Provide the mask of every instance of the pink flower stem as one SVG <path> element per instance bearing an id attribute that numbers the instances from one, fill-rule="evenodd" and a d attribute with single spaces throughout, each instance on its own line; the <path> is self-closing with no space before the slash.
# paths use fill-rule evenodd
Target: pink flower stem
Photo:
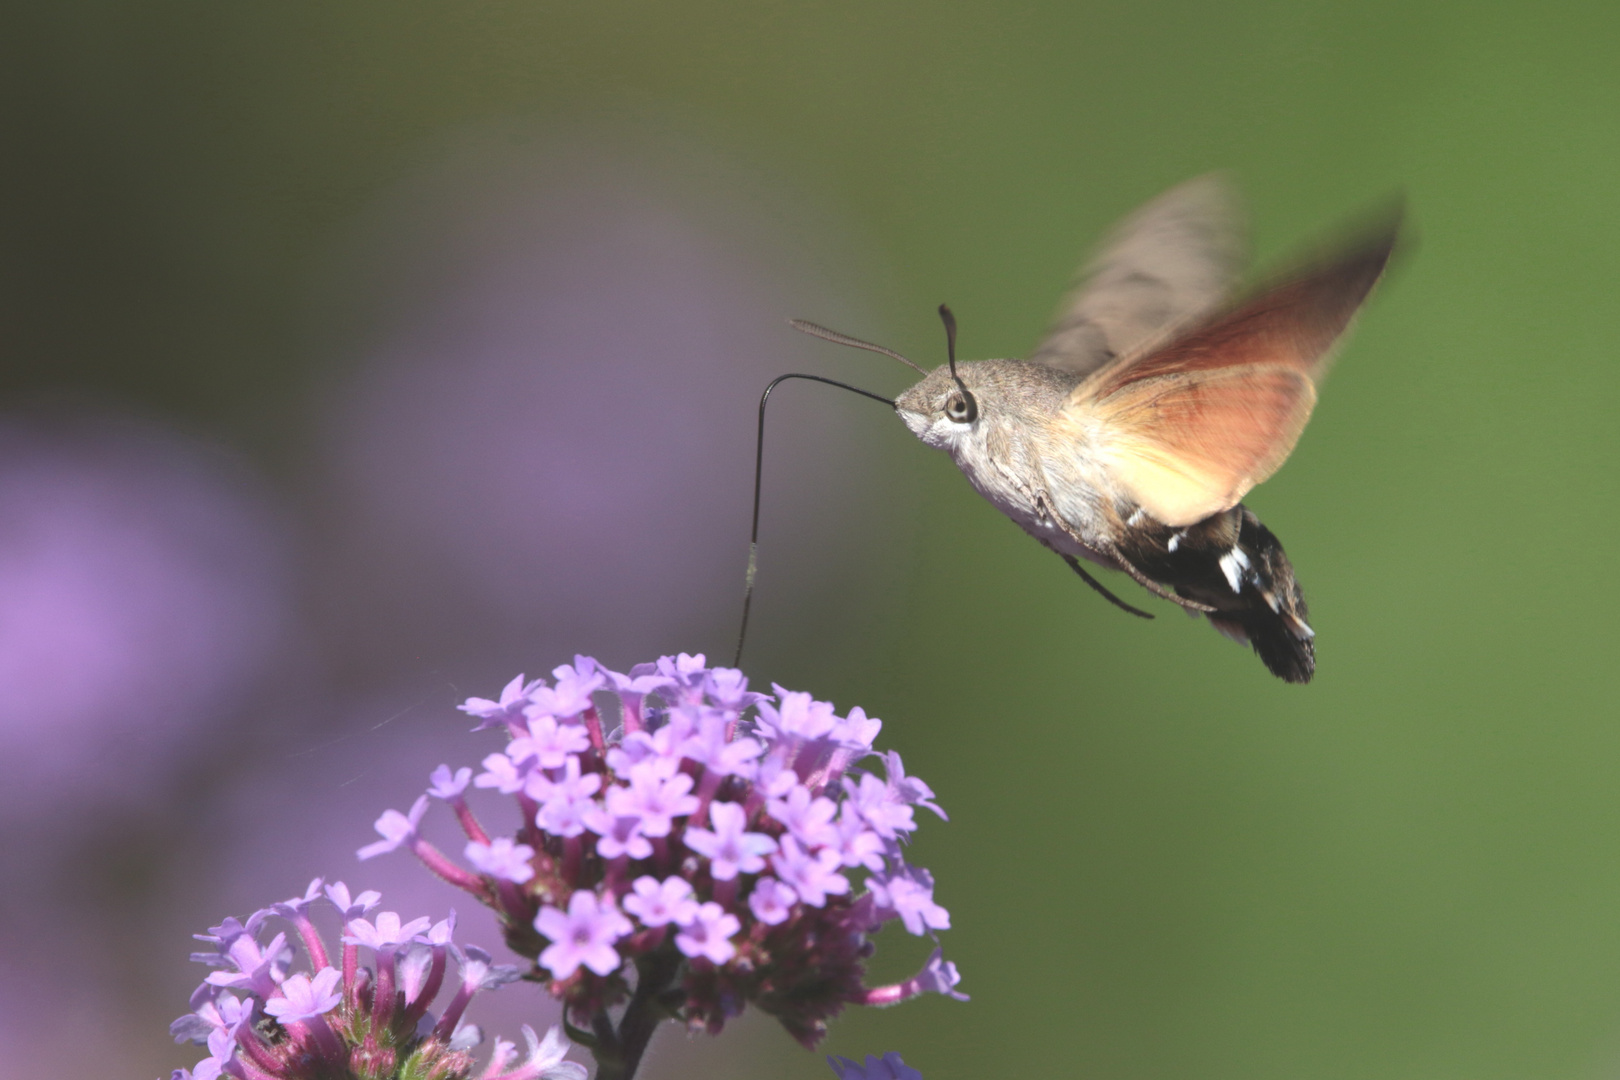
<path id="1" fill-rule="evenodd" d="M 249 1028 L 243 1027 L 237 1031 L 237 1043 L 242 1052 L 236 1060 L 258 1076 L 274 1078 L 282 1075 L 282 1063 L 275 1056 L 258 1035 Z"/>
<path id="2" fill-rule="evenodd" d="M 499 910 L 515 923 L 529 922 L 534 916 L 519 885 L 508 880 L 500 880 L 496 882 Z"/>
<path id="3" fill-rule="evenodd" d="M 849 996 L 846 1000 L 862 1005 L 878 1007 L 891 1006 L 918 996 L 925 992 L 922 983 L 921 976 L 915 976 L 900 983 L 864 990 L 859 994 Z"/>
<path id="4" fill-rule="evenodd" d="M 308 953 L 310 957 L 312 971 L 317 973 L 330 965 L 324 942 L 306 915 L 300 912 L 293 920 Z"/>
<path id="5" fill-rule="evenodd" d="M 357 977 L 358 969 L 358 945 L 351 943 L 344 943 L 341 960 L 342 966 L 342 975 L 346 998 L 351 1008 L 359 1006 Z"/>
<path id="6" fill-rule="evenodd" d="M 345 1069 L 348 1064 L 348 1056 L 345 1048 L 323 1016 L 313 1016 L 298 1022 L 294 1027 L 302 1029 L 308 1040 L 318 1051 L 321 1058 L 329 1065 L 337 1069 Z"/>
<path id="7" fill-rule="evenodd" d="M 377 950 L 376 961 L 377 984 L 373 998 L 372 1018 L 375 1029 L 385 1031 L 391 1026 L 397 994 L 395 977 L 396 973 L 396 953 L 390 948 L 384 947 Z"/>
<path id="8" fill-rule="evenodd" d="M 637 960 L 638 977 L 636 990 L 625 1010 L 615 1031 L 605 1012 L 599 1013 L 593 1025 L 597 1030 L 598 1042 L 594 1052 L 598 1065 L 594 1080 L 632 1080 L 652 1036 L 668 1012 L 658 1001 L 670 988 L 679 969 L 680 955 L 671 950 L 652 953 Z"/>
<path id="9" fill-rule="evenodd" d="M 689 818 L 688 824 L 704 828 L 707 824 L 706 818 L 709 806 L 715 794 L 725 779 L 725 776 L 705 767 L 699 782 L 697 791 L 698 805 Z"/>
<path id="10" fill-rule="evenodd" d="M 605 744 L 600 717 L 597 708 L 593 705 L 586 710 L 583 719 L 593 747 L 599 756 L 604 752 Z"/>
<path id="11" fill-rule="evenodd" d="M 434 1036 L 441 1041 L 447 1041 L 453 1034 L 468 1004 L 476 992 L 475 988 L 464 984 L 459 987 L 437 1022 L 433 1030 Z"/>
<path id="12" fill-rule="evenodd" d="M 429 842 L 417 836 L 413 836 L 410 847 L 413 853 L 428 869 L 443 880 L 476 896 L 482 896 L 484 892 L 482 878 L 460 867 L 451 861 Z"/>
<path id="13" fill-rule="evenodd" d="M 629 697 L 621 696 L 621 724 L 624 736 L 643 729 L 642 714 L 642 696 L 635 695 L 633 705 Z"/>
<path id="14" fill-rule="evenodd" d="M 564 839 L 564 859 L 562 875 L 564 880 L 572 887 L 577 887 L 583 859 L 583 844 L 580 836 L 575 836 Z"/>
<path id="15" fill-rule="evenodd" d="M 667 873 L 670 868 L 671 855 L 668 837 L 656 837 L 651 840 L 654 848 L 654 864 L 659 867 L 661 873 Z"/>
<path id="16" fill-rule="evenodd" d="M 441 944 L 433 947 L 433 954 L 428 974 L 417 997 L 407 1004 L 403 1022 L 409 1029 L 414 1030 L 417 1023 L 427 1011 L 428 1007 L 437 996 L 442 985 L 447 965 L 447 948 Z"/>
<path id="17" fill-rule="evenodd" d="M 450 804 L 461 827 L 469 840 L 486 845 L 490 842 L 488 835 L 476 818 L 464 798 L 458 796 L 450 800 Z"/>
<path id="18" fill-rule="evenodd" d="M 626 873 L 629 862 L 629 855 L 621 855 L 609 863 L 604 876 L 604 889 L 616 899 L 623 895 L 627 888 Z"/>

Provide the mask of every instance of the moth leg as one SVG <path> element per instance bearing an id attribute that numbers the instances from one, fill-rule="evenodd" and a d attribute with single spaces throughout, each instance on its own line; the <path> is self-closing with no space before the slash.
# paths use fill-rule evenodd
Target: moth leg
<path id="1" fill-rule="evenodd" d="M 1202 613 L 1214 611 L 1214 607 L 1184 598 L 1168 590 L 1148 577 L 1125 557 L 1115 545 L 1111 544 L 1101 553 L 1110 557 L 1139 584 L 1154 594 L 1191 611 Z M 1036 504 L 1046 517 L 1079 543 L 1086 544 L 1085 539 L 1061 517 L 1052 513 L 1043 499 Z M 1071 566 L 1098 591 L 1123 608 L 1137 614 L 1144 614 L 1126 605 L 1093 580 L 1076 562 L 1071 562 Z M 1071 557 L 1064 555 L 1066 560 Z"/>
<path id="2" fill-rule="evenodd" d="M 1117 561 L 1122 569 L 1144 588 L 1158 596 L 1193 612 L 1208 613 L 1216 610 L 1215 607 L 1182 597 L 1149 578 L 1115 548 L 1111 548 L 1107 553 Z"/>
<path id="3" fill-rule="evenodd" d="M 1084 582 L 1110 602 L 1125 612 L 1144 619 L 1154 619 L 1154 615 L 1134 607 L 1120 599 L 1087 572 L 1076 557 L 1059 551 L 1060 555 L 1069 566 Z"/>

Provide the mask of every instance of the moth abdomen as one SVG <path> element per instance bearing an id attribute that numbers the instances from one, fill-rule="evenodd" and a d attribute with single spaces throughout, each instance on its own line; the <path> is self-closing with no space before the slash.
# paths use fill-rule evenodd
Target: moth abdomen
<path id="1" fill-rule="evenodd" d="M 1307 605 L 1280 541 L 1242 504 L 1185 528 L 1175 529 L 1149 521 L 1129 530 L 1118 550 L 1146 575 L 1183 597 L 1214 608 L 1205 615 L 1222 635 L 1251 646 L 1272 674 L 1294 684 L 1309 682 L 1315 670 L 1314 631 L 1309 627 Z"/>

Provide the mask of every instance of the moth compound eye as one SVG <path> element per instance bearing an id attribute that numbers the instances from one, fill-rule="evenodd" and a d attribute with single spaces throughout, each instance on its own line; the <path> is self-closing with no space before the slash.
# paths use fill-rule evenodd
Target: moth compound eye
<path id="1" fill-rule="evenodd" d="M 978 411 L 975 399 L 971 393 L 961 391 L 951 395 L 946 402 L 945 409 L 946 417 L 955 422 L 965 424 L 971 423 L 977 419 Z"/>

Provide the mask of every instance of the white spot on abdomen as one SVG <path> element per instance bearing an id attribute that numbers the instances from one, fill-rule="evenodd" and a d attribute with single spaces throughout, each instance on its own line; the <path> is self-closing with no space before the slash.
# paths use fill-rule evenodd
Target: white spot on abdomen
<path id="1" fill-rule="evenodd" d="M 1250 568 L 1249 558 L 1235 545 L 1231 550 L 1220 558 L 1219 566 L 1234 593 L 1241 592 L 1243 577 Z"/>

